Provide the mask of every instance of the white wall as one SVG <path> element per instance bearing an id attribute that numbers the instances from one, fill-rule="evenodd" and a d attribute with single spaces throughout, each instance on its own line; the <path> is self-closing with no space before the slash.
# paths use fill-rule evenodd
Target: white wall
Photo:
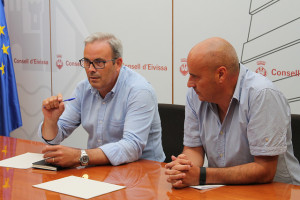
<path id="1" fill-rule="evenodd" d="M 186 84 L 188 77 L 185 59 L 192 46 L 204 39 L 215 36 L 222 37 L 231 42 L 236 49 L 242 63 L 251 69 L 260 73 L 265 73 L 283 92 L 289 100 L 292 112 L 300 114 L 300 93 L 296 86 L 299 84 L 299 76 L 288 77 L 282 73 L 300 70 L 299 61 L 300 43 L 300 14 L 297 9 L 300 5 L 300 1 L 294 0 L 229 0 L 225 1 L 217 0 L 126 0 L 24 0 L 5 0 L 7 21 L 12 47 L 16 77 L 21 107 L 23 126 L 12 133 L 13 137 L 35 140 L 39 140 L 36 134 L 38 125 L 42 119 L 41 104 L 43 99 L 60 91 L 66 98 L 70 98 L 76 83 L 85 78 L 85 72 L 76 64 L 83 54 L 83 40 L 89 34 L 97 31 L 112 32 L 122 40 L 124 48 L 124 64 L 130 67 L 135 67 L 137 71 L 147 78 L 155 88 L 160 103 L 166 103 L 185 104 Z M 85 148 L 87 135 L 83 129 L 79 128 L 72 137 L 62 144 Z M 35 59 L 44 63 L 29 63 Z M 164 70 L 153 70 L 153 66 L 158 67 Z"/>

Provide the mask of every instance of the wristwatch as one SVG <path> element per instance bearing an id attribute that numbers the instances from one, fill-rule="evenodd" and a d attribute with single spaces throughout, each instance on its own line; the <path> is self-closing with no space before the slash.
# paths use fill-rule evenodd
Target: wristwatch
<path id="1" fill-rule="evenodd" d="M 79 160 L 82 167 L 83 166 L 87 166 L 89 161 L 89 159 L 88 155 L 85 150 L 81 150 L 81 155 Z"/>

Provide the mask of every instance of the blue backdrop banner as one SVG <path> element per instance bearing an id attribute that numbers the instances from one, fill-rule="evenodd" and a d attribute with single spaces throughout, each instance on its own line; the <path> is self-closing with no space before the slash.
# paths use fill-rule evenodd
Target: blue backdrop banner
<path id="1" fill-rule="evenodd" d="M 14 71 L 11 52 L 10 44 L 5 15 L 3 1 L 1 0 L 0 3 L 0 135 L 9 136 L 10 132 L 19 127 L 22 126 L 22 121 L 19 103 L 16 84 Z"/>

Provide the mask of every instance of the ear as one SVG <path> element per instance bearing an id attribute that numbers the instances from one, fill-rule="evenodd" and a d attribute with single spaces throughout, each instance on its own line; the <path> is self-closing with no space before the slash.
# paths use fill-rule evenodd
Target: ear
<path id="1" fill-rule="evenodd" d="M 117 69 L 119 72 L 122 66 L 123 62 L 123 61 L 122 57 L 117 58 L 115 61 L 116 66 L 117 64 Z"/>
<path id="2" fill-rule="evenodd" d="M 218 83 L 223 83 L 225 81 L 228 74 L 227 74 L 228 72 L 226 67 L 224 66 L 220 66 L 222 67 L 219 67 L 216 71 L 215 77 Z"/>

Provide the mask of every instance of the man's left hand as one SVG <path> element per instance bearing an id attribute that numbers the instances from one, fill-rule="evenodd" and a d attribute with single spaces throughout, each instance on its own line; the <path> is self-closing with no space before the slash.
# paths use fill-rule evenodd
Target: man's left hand
<path id="1" fill-rule="evenodd" d="M 44 157 L 48 163 L 50 163 L 64 167 L 72 167 L 79 166 L 80 150 L 81 149 L 77 149 L 60 145 L 47 145 L 42 151 L 43 154 L 44 152 Z"/>

